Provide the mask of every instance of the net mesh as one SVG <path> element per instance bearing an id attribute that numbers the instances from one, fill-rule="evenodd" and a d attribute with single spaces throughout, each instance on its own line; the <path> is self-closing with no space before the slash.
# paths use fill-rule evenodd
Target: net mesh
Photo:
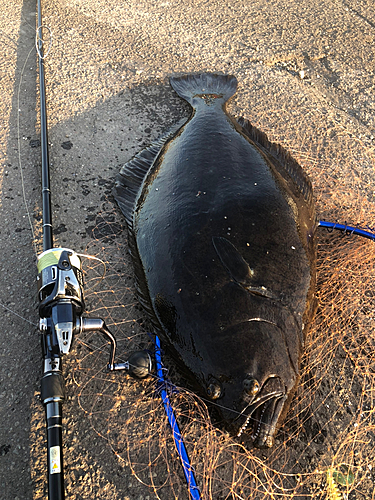
<path id="1" fill-rule="evenodd" d="M 374 498 L 373 447 L 375 436 L 375 363 L 374 359 L 375 335 L 373 330 L 375 293 L 374 282 L 374 247 L 372 241 L 318 229 L 317 301 L 318 308 L 312 327 L 307 337 L 299 386 L 288 414 L 277 436 L 275 446 L 269 450 L 255 450 L 245 441 L 239 442 L 212 426 L 206 403 L 179 384 L 178 370 L 167 357 L 164 361 L 169 370 L 168 377 L 177 387 L 170 396 L 203 499 L 273 499 L 286 498 L 347 499 Z M 190 498 L 160 396 L 153 378 L 137 382 L 122 374 L 105 373 L 109 348 L 106 340 L 95 334 L 83 334 L 77 341 L 75 369 L 73 375 L 80 407 L 95 430 L 138 480 L 149 487 L 157 499 Z M 115 206 L 108 200 L 103 205 L 97 217 L 92 239 L 85 252 L 106 261 L 106 272 L 103 278 L 103 266 L 99 261 L 85 260 L 87 309 L 90 315 L 102 317 L 118 340 L 118 361 L 125 361 L 131 352 L 141 349 L 153 350 L 153 342 L 147 334 L 143 314 L 134 296 L 131 266 L 126 250 L 126 230 Z M 336 168 L 341 158 L 329 162 L 326 147 L 324 161 L 319 151 L 306 150 L 303 140 L 299 151 L 292 151 L 295 157 L 309 173 L 314 183 L 319 218 L 364 226 L 374 220 L 375 210 L 371 185 L 365 168 L 359 173 L 353 165 L 374 165 L 374 150 L 366 148 L 366 156 L 345 162 L 347 169 L 339 179 Z M 361 150 L 360 140 L 356 139 L 356 152 Z M 343 135 L 345 141 L 353 140 Z"/>

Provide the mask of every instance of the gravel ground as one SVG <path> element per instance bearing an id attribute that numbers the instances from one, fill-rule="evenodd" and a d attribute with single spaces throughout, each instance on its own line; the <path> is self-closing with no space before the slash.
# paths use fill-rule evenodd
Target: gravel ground
<path id="1" fill-rule="evenodd" d="M 239 79 L 239 91 L 229 107 L 233 115 L 243 115 L 295 153 L 308 172 L 316 174 L 317 165 L 323 173 L 312 177 L 316 192 L 331 196 L 336 189 L 338 201 L 346 192 L 342 181 L 354 168 L 363 185 L 372 186 L 374 179 L 373 165 L 369 159 L 374 149 L 375 123 L 374 43 L 375 16 L 371 0 L 253 1 L 184 1 L 52 0 L 43 2 L 43 23 L 50 29 L 52 45 L 46 59 L 47 94 L 55 243 L 84 251 L 90 238 L 90 228 L 102 202 L 110 195 L 111 183 L 120 166 L 182 116 L 187 116 L 188 109 L 167 84 L 169 75 L 203 71 L 231 73 Z M 42 364 L 38 329 L 35 256 L 40 250 L 41 201 L 37 63 L 35 49 L 35 1 L 1 1 L 0 38 L 3 54 L 0 63 L 1 100 L 0 105 L 0 211 L 2 223 L 0 230 L 0 313 L 3 325 L 0 337 L 0 500 L 45 498 L 44 415 L 38 398 Z M 103 440 L 99 440 L 71 398 L 64 407 L 68 498 L 139 499 L 155 498 L 148 488 L 136 482 L 124 464 L 119 462 Z M 324 172 L 328 171 L 337 182 L 327 189 Z M 365 194 L 371 202 L 375 192 L 367 186 Z M 72 362 L 66 362 L 68 390 Z M 340 207 L 342 215 L 346 205 L 342 202 Z"/>

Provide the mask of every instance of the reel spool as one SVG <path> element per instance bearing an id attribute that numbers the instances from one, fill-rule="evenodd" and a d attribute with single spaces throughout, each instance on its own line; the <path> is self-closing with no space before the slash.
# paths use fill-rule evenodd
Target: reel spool
<path id="1" fill-rule="evenodd" d="M 74 301 L 80 312 L 84 310 L 83 291 L 83 279 L 82 266 L 80 258 L 74 251 L 66 248 L 52 248 L 39 255 L 37 264 L 38 274 L 37 279 L 40 305 L 39 310 L 41 316 L 46 317 L 49 312 L 48 308 L 55 300 L 67 298 Z"/>

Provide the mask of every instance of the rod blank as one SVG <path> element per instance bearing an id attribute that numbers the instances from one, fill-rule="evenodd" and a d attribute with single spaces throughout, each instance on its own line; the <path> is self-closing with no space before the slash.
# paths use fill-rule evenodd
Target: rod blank
<path id="1" fill-rule="evenodd" d="M 40 113 L 41 135 L 41 150 L 42 172 L 42 199 L 43 221 L 43 251 L 53 248 L 53 240 L 51 214 L 50 170 L 49 165 L 48 141 L 47 126 L 47 115 L 46 108 L 45 85 L 44 62 L 44 54 L 42 28 L 41 0 L 37 0 L 38 22 L 38 29 L 37 38 L 40 93 Z"/>

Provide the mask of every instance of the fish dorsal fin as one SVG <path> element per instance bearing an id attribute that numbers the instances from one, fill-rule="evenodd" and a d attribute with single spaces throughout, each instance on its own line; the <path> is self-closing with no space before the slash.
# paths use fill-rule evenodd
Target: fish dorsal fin
<path id="1" fill-rule="evenodd" d="M 248 287 L 251 283 L 251 279 L 254 273 L 247 262 L 243 258 L 234 245 L 227 239 L 223 237 L 213 237 L 212 240 L 214 247 L 223 265 L 234 281 Z"/>
<path id="2" fill-rule="evenodd" d="M 170 84 L 180 97 L 184 99 L 192 105 L 193 103 L 194 97 L 200 97 L 208 102 L 210 101 L 210 97 L 225 102 L 231 98 L 235 93 L 237 88 L 237 78 L 231 75 L 221 75 L 213 73 L 201 73 L 203 74 L 188 75 L 170 78 Z"/>
<path id="3" fill-rule="evenodd" d="M 270 155 L 276 160 L 279 172 L 286 178 L 285 173 L 292 180 L 294 184 L 303 195 L 308 205 L 313 209 L 314 203 L 312 185 L 310 180 L 302 168 L 286 149 L 279 145 L 268 140 L 267 135 L 255 127 L 245 118 L 242 117 L 237 120 L 242 127 L 245 134 L 268 154 Z"/>
<path id="4" fill-rule="evenodd" d="M 115 180 L 115 185 L 113 190 L 113 194 L 121 210 L 124 215 L 129 228 L 132 228 L 132 222 L 135 205 L 143 182 L 148 172 L 164 146 L 168 140 L 172 138 L 177 132 L 186 122 L 186 117 L 176 124 L 165 134 L 161 136 L 148 147 L 137 154 L 128 162 L 122 167 Z"/>

